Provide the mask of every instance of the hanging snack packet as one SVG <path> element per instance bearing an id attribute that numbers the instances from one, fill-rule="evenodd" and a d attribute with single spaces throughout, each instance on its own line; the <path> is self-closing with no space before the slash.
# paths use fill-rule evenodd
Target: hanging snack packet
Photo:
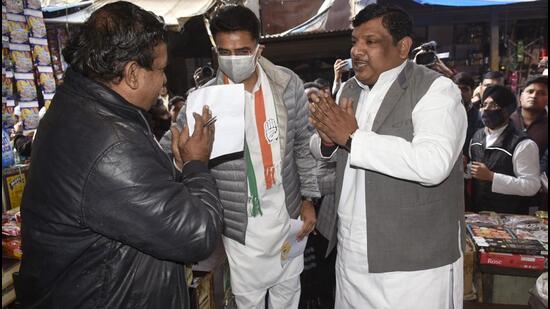
<path id="1" fill-rule="evenodd" d="M 30 36 L 32 37 L 39 38 L 43 38 L 47 36 L 46 27 L 43 19 L 43 15 L 41 11 L 25 9 L 24 13 L 27 19 L 28 24 L 30 29 Z"/>
<path id="2" fill-rule="evenodd" d="M 9 50 L 9 38 L 5 36 L 2 36 L 2 68 L 6 70 L 7 71 L 13 71 L 13 64 L 11 58 L 11 56 Z"/>
<path id="3" fill-rule="evenodd" d="M 25 0 L 26 8 L 31 9 L 37 10 L 41 10 L 41 1 L 39 0 Z"/>
<path id="4" fill-rule="evenodd" d="M 43 93 L 54 93 L 56 89 L 56 85 L 55 78 L 53 73 L 53 69 L 50 67 L 45 67 L 39 66 L 41 67 L 37 67 L 38 75 L 38 83 L 42 89 Z"/>
<path id="5" fill-rule="evenodd" d="M 2 97 L 5 97 L 10 99 L 14 98 L 13 83 L 13 73 L 11 72 L 3 72 L 2 77 Z"/>
<path id="6" fill-rule="evenodd" d="M 32 101 L 37 101 L 37 94 L 35 81 L 33 73 L 14 73 L 15 79 L 16 88 L 20 103 Z"/>
<path id="7" fill-rule="evenodd" d="M 7 14 L 3 12 L 2 13 L 2 36 L 10 34 L 9 33 L 8 22 L 7 18 Z"/>
<path id="8" fill-rule="evenodd" d="M 12 99 L 7 99 L 4 97 L 2 97 L 2 123 L 3 127 L 8 128 L 13 128 L 13 127 L 17 121 L 16 117 L 15 116 L 15 101 Z"/>
<path id="9" fill-rule="evenodd" d="M 21 108 L 21 119 L 23 123 L 23 127 L 24 133 L 35 129 L 38 127 L 39 120 L 39 111 L 38 102 L 37 101 L 33 102 L 20 102 Z"/>
<path id="10" fill-rule="evenodd" d="M 22 13 L 24 9 L 24 7 L 23 0 L 4 0 L 6 1 L 1 1 L 6 4 L 5 5 L 8 13 Z"/>
<path id="11" fill-rule="evenodd" d="M 30 50 L 30 46 L 25 44 L 10 44 L 11 56 L 14 63 L 14 68 L 15 72 L 22 73 L 27 73 L 32 72 L 33 68 L 32 57 Z"/>
<path id="12" fill-rule="evenodd" d="M 46 39 L 42 39 L 30 38 L 31 48 L 33 60 L 34 63 L 39 66 L 51 66 L 51 58 Z"/>
<path id="13" fill-rule="evenodd" d="M 29 31 L 25 17 L 23 15 L 13 14 L 6 14 L 7 18 L 8 28 L 10 40 L 11 43 L 28 43 L 29 37 Z"/>

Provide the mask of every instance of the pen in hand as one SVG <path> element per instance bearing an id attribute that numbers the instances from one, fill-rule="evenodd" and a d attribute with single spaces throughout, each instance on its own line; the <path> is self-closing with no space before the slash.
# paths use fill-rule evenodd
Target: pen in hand
<path id="1" fill-rule="evenodd" d="M 208 127 L 212 125 L 216 122 L 217 118 L 217 116 L 214 116 L 205 123 L 203 124 L 203 128 Z"/>

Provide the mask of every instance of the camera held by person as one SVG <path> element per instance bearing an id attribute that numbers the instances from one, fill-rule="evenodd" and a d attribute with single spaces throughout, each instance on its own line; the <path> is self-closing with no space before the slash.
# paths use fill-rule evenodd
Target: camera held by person
<path id="1" fill-rule="evenodd" d="M 447 77 L 451 78 L 454 74 L 453 70 L 447 67 L 440 59 L 449 57 L 448 53 L 444 53 L 440 54 L 437 53 L 437 44 L 434 40 L 429 42 L 424 43 L 412 50 L 413 60 L 416 64 L 423 65 L 432 69 L 438 72 Z"/>

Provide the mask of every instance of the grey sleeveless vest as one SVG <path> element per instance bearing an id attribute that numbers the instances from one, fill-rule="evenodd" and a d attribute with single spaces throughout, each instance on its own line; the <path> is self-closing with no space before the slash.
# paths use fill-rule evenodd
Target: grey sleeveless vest
<path id="1" fill-rule="evenodd" d="M 379 173 L 367 170 L 365 178 L 366 190 L 367 238 L 369 272 L 376 273 L 398 271 L 413 271 L 434 268 L 452 263 L 460 257 L 460 247 L 464 248 L 464 206 L 462 161 L 460 157 L 455 164 L 449 176 L 441 183 L 435 186 L 424 186 L 418 183 L 395 178 Z M 377 134 L 397 136 L 412 142 L 414 132 L 412 112 L 417 103 L 426 93 L 439 74 L 424 67 L 408 62 L 388 91 L 375 118 L 372 129 Z M 336 192 L 336 201 L 340 200 L 344 171 L 348 153 L 340 148 L 337 153 Z M 343 86 L 341 97 L 351 98 L 356 109 L 361 89 L 353 78 Z M 329 250 L 335 246 L 337 218 L 334 218 L 333 233 L 329 243 Z M 459 230 L 461 234 L 462 244 L 459 244 Z"/>

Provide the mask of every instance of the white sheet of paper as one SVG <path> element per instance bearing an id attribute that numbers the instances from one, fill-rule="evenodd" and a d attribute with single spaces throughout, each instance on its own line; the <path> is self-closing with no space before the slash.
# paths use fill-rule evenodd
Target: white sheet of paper
<path id="1" fill-rule="evenodd" d="M 289 258 L 294 258 L 298 256 L 303 254 L 305 249 L 308 237 L 304 237 L 301 241 L 297 241 L 296 237 L 298 233 L 302 227 L 304 222 L 300 219 L 290 219 L 290 229 L 288 239 L 287 239 L 291 247 L 289 254 Z"/>
<path id="2" fill-rule="evenodd" d="M 202 109 L 204 105 L 208 105 L 212 113 L 213 117 L 217 117 L 215 124 L 215 134 L 212 152 L 210 158 L 211 159 L 228 154 L 243 151 L 244 147 L 245 120 L 244 115 L 245 93 L 243 84 L 234 84 L 230 85 L 217 85 L 197 89 L 190 94 L 187 100 L 186 115 L 191 136 L 194 130 L 195 121 L 193 116 L 193 112 L 202 114 Z"/>

